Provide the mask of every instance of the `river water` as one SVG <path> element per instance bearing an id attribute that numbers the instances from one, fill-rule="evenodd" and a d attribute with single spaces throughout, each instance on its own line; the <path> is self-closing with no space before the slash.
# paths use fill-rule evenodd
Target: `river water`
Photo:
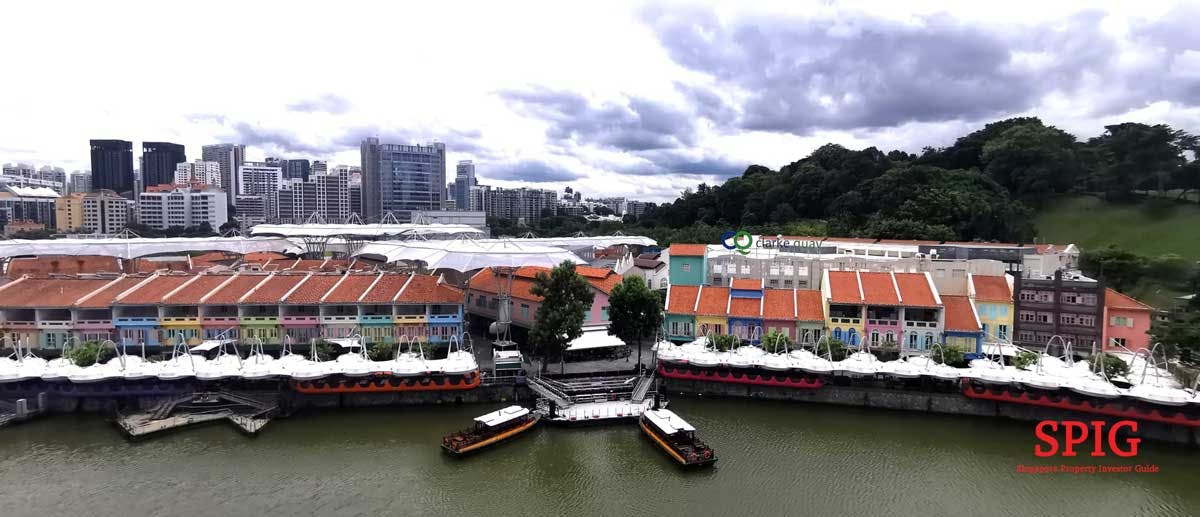
<path id="1" fill-rule="evenodd" d="M 114 425 L 94 415 L 57 416 L 0 430 L 0 515 L 498 515 L 1195 515 L 1200 514 L 1200 452 L 1183 447 L 1144 442 L 1136 461 L 1108 459 L 1111 464 L 1156 464 L 1160 472 L 1137 474 L 1017 474 L 1016 465 L 1050 465 L 1058 462 L 1034 458 L 1032 423 L 759 401 L 676 399 L 671 407 L 691 422 L 721 458 L 713 470 L 681 472 L 632 425 L 568 429 L 543 426 L 509 443 L 461 461 L 444 456 L 438 447 L 440 437 L 499 405 L 396 408 L 305 413 L 271 423 L 258 437 L 248 438 L 223 423 L 181 431 L 139 443 L 128 443 Z M 1075 464 L 1096 464 L 1090 457 Z"/>

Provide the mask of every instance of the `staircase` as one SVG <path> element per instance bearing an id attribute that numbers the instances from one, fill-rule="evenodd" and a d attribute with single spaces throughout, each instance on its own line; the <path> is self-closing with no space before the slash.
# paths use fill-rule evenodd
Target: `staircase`
<path id="1" fill-rule="evenodd" d="M 168 399 L 159 403 L 151 409 L 150 418 L 154 420 L 159 420 L 167 417 L 174 410 L 176 406 L 182 403 L 190 402 L 193 398 L 193 394 L 187 394 Z"/>
<path id="2" fill-rule="evenodd" d="M 632 402 L 637 403 L 644 401 L 651 388 L 654 386 L 655 374 L 655 370 L 649 370 L 650 374 L 640 377 L 633 391 L 632 398 Z"/>
<path id="3" fill-rule="evenodd" d="M 529 377 L 527 380 L 527 386 L 541 397 L 554 401 L 560 407 L 565 407 L 570 406 L 572 402 L 569 397 L 558 388 L 552 385 L 550 380 L 539 377 Z"/>

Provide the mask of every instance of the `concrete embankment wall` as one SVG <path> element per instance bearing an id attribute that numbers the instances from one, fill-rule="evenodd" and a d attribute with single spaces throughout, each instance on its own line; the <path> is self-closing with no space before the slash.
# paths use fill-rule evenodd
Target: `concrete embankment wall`
<path id="1" fill-rule="evenodd" d="M 1034 406 L 973 399 L 957 392 L 946 393 L 902 390 L 877 387 L 843 386 L 826 385 L 818 389 L 797 389 L 729 383 L 671 379 L 665 379 L 662 388 L 665 394 L 703 397 L 710 396 L 803 402 L 966 416 L 1000 418 L 1032 422 L 1047 420 L 1070 420 L 1115 422 L 1120 419 L 1099 415 Z M 1139 436 L 1151 440 L 1196 446 L 1200 446 L 1200 429 L 1143 421 L 1139 421 Z"/>

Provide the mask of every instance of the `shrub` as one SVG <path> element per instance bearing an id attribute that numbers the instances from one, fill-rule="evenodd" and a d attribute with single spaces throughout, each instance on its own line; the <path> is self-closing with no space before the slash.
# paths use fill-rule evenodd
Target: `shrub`
<path id="1" fill-rule="evenodd" d="M 965 354 L 963 350 L 955 346 L 946 345 L 941 348 L 940 353 L 934 353 L 934 359 L 940 359 L 943 365 L 944 364 L 955 367 L 962 367 L 966 365 Z"/>
<path id="2" fill-rule="evenodd" d="M 711 337 L 714 346 L 717 350 L 722 352 L 727 351 L 733 348 L 737 340 L 735 336 L 727 334 L 718 334 Z"/>
<path id="3" fill-rule="evenodd" d="M 89 341 L 76 346 L 67 350 L 63 354 L 64 357 L 72 361 L 76 366 L 83 367 L 87 367 L 96 364 L 101 358 L 101 346 L 99 342 L 93 341 Z"/>
<path id="4" fill-rule="evenodd" d="M 1012 359 L 1012 365 L 1019 369 L 1024 369 L 1038 362 L 1038 355 L 1035 353 L 1027 351 L 1022 351 Z"/>
<path id="5" fill-rule="evenodd" d="M 380 343 L 372 346 L 368 351 L 369 358 L 374 361 L 383 361 L 393 359 L 395 356 L 395 346 L 391 343 Z"/>
<path id="6" fill-rule="evenodd" d="M 1099 358 L 1093 358 L 1091 363 L 1094 369 L 1097 360 L 1101 361 L 1101 367 L 1106 378 L 1111 379 L 1115 377 L 1128 377 L 1130 370 L 1129 364 L 1119 357 L 1104 352 Z"/>
<path id="7" fill-rule="evenodd" d="M 845 359 L 846 353 L 846 347 L 845 343 L 837 339 L 826 339 L 817 345 L 817 354 L 819 356 L 823 345 L 826 350 L 834 361 Z"/>
<path id="8" fill-rule="evenodd" d="M 782 333 L 777 330 L 770 330 L 762 339 L 762 347 L 764 351 L 771 353 L 779 353 L 784 352 L 791 348 L 792 344 L 791 340 L 787 335 Z"/>

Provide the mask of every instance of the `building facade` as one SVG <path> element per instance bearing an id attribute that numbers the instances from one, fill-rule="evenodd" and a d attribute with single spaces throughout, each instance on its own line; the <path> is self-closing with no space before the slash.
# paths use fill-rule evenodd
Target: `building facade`
<path id="1" fill-rule="evenodd" d="M 243 162 L 237 174 L 238 195 L 262 197 L 265 203 L 266 216 L 267 220 L 273 220 L 278 217 L 277 197 L 276 193 L 280 190 L 282 183 L 281 175 L 283 170 L 277 165 L 273 165 L 262 162 Z"/>
<path id="2" fill-rule="evenodd" d="M 222 183 L 222 176 L 219 162 L 211 161 L 197 160 L 193 162 L 186 162 L 178 163 L 175 168 L 173 183 L 176 184 L 203 183 L 212 187 L 224 189 L 224 183 Z"/>
<path id="3" fill-rule="evenodd" d="M 231 196 L 235 207 L 238 200 L 238 194 L 243 193 L 237 180 L 242 165 L 245 159 L 245 146 L 240 144 L 216 144 L 202 147 L 202 160 L 215 162 L 219 163 L 221 177 L 220 186 Z"/>
<path id="4" fill-rule="evenodd" d="M 475 170 L 475 166 L 472 161 L 467 160 L 457 162 L 455 181 L 452 183 L 453 187 L 453 199 L 458 210 L 470 210 L 470 202 L 471 188 L 477 185 Z"/>
<path id="5" fill-rule="evenodd" d="M 704 285 L 707 260 L 707 246 L 700 244 L 673 244 L 668 248 L 669 258 L 669 280 L 671 285 Z"/>
<path id="6" fill-rule="evenodd" d="M 549 268 L 533 267 L 522 267 L 512 271 L 511 286 L 507 274 L 498 273 L 491 268 L 484 268 L 469 279 L 466 312 L 493 320 L 501 319 L 503 309 L 500 304 L 506 290 L 510 297 L 510 313 L 512 325 L 526 329 L 531 328 L 536 320 L 536 313 L 543 299 L 530 291 L 537 273 L 549 273 Z M 584 326 L 599 326 L 608 324 L 608 297 L 613 287 L 621 282 L 621 276 L 610 270 L 577 265 L 576 272 L 586 280 L 593 292 L 593 303 L 585 315 Z"/>
<path id="7" fill-rule="evenodd" d="M 1055 335 L 1072 345 L 1075 351 L 1083 354 L 1090 353 L 1093 347 L 1104 344 L 1104 312 L 1105 288 L 1102 280 L 1091 279 L 1075 271 L 1058 270 L 1052 275 L 1017 275 L 1014 279 L 1015 304 L 1016 317 L 1014 321 L 1014 344 L 1032 348 L 1045 348 Z"/>
<path id="8" fill-rule="evenodd" d="M 121 140 L 91 140 L 91 168 L 93 188 L 113 191 L 120 195 L 131 196 L 135 186 L 134 182 L 132 142 Z"/>
<path id="9" fill-rule="evenodd" d="M 1150 332 L 1155 309 L 1137 300 L 1111 289 L 1106 289 L 1104 307 L 1104 350 L 1115 352 L 1130 351 L 1135 353 L 1141 350 L 1147 350 L 1151 347 Z"/>
<path id="10" fill-rule="evenodd" d="M 1014 319 L 1015 315 L 1013 291 L 1013 275 L 998 276 L 978 275 L 970 275 L 969 284 L 969 297 L 974 301 L 980 319 L 981 331 L 985 339 L 992 341 L 1009 342 L 1013 340 Z"/>
<path id="11" fill-rule="evenodd" d="M 55 229 L 60 232 L 67 232 L 77 230 L 81 230 L 84 228 L 83 205 L 83 199 L 87 194 L 85 191 L 80 193 L 74 193 L 63 196 L 55 200 Z"/>
<path id="12" fill-rule="evenodd" d="M 175 182 L 177 164 L 187 162 L 185 146 L 168 142 L 142 142 L 141 174 L 144 191 L 145 187 L 167 184 L 171 184 Z"/>
<path id="13" fill-rule="evenodd" d="M 0 227 L 16 221 L 26 221 L 43 224 L 47 227 L 53 228 L 55 224 L 55 201 L 61 197 L 58 193 L 47 187 L 21 187 L 4 185 L 0 187 Z"/>
<path id="14" fill-rule="evenodd" d="M 84 196 L 82 200 L 83 222 L 83 228 L 86 232 L 96 234 L 115 234 L 124 230 L 130 220 L 128 200 L 109 190 L 100 190 Z"/>
<path id="15" fill-rule="evenodd" d="M 446 153 L 444 144 L 434 142 L 428 146 L 412 145 L 381 144 L 377 138 L 368 138 L 361 143 L 360 150 L 362 173 L 364 218 L 374 222 L 390 211 L 400 222 L 408 222 L 412 210 L 443 210 L 446 181 Z"/>
<path id="16" fill-rule="evenodd" d="M 90 171 L 74 171 L 68 180 L 67 191 L 69 193 L 85 193 L 93 191 L 92 184 L 91 175 Z"/>
<path id="17" fill-rule="evenodd" d="M 309 175 L 308 180 L 287 180 L 276 194 L 277 222 L 298 224 L 302 223 L 315 214 L 328 223 L 340 223 L 346 221 L 351 213 L 351 198 L 349 184 L 349 172 L 343 168 L 336 168 L 333 172 Z"/>
<path id="18" fill-rule="evenodd" d="M 142 225 L 162 230 L 170 228 L 188 228 L 197 227 L 207 224 L 215 231 L 228 221 L 228 199 L 225 191 L 200 184 L 182 185 L 159 185 L 150 187 L 139 196 L 138 211 L 138 220 Z"/>

